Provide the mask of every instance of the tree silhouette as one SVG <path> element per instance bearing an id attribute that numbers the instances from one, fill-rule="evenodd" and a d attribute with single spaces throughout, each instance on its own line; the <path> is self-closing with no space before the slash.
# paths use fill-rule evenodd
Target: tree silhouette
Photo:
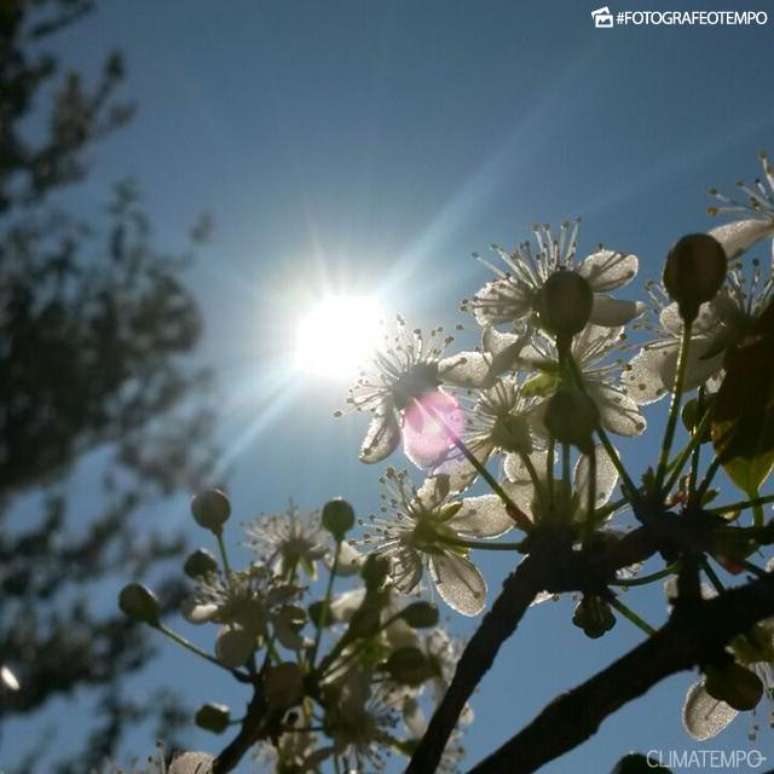
<path id="1" fill-rule="evenodd" d="M 201 482 L 211 458 L 212 415 L 207 408 L 208 373 L 193 369 L 184 359 L 195 347 L 203 330 L 198 308 L 182 278 L 196 245 L 207 239 L 210 222 L 204 217 L 191 231 L 190 247 L 172 256 L 153 247 L 151 225 L 132 182 L 118 183 L 105 209 L 84 219 L 64 210 L 66 188 L 88 175 L 88 154 L 95 142 L 128 123 L 134 108 L 116 97 L 125 70 L 120 55 L 111 53 L 93 84 L 79 73 L 65 71 L 53 56 L 39 52 L 49 37 L 95 9 L 92 0 L 4 0 L 0 5 L 0 436 L 0 516 L 4 523 L 0 544 L 0 660 L 17 676 L 21 690 L 4 692 L 0 718 L 37 711 L 50 699 L 87 685 L 102 693 L 100 724 L 89 740 L 86 753 L 60 765 L 62 771 L 86 771 L 113 751 L 125 723 L 144 712 L 122 690 L 125 675 L 142 667 L 152 654 L 142 632 L 111 609 L 107 613 L 89 602 L 93 586 L 117 572 L 143 576 L 156 561 L 180 554 L 183 539 L 137 529 L 133 515 L 154 499 Z M 66 485 L 87 461 L 90 490 L 101 492 L 101 504 L 84 506 Z M 158 705 L 167 721 L 180 721 L 166 694 Z M 179 600 L 179 583 L 168 582 L 164 597 L 170 605 Z M 36 764 L 32 758 L 20 767 L 28 770 Z"/>

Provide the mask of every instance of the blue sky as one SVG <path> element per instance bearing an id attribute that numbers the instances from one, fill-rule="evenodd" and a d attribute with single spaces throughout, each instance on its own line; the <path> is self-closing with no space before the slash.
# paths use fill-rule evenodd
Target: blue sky
<path id="1" fill-rule="evenodd" d="M 200 360 L 217 370 L 222 394 L 220 436 L 231 470 L 230 489 L 239 521 L 283 507 L 290 495 L 306 509 L 342 494 L 363 514 L 376 507 L 378 470 L 356 462 L 364 417 L 331 418 L 344 401 L 344 385 L 313 380 L 291 369 L 295 326 L 310 302 L 331 287 L 341 292 L 377 292 L 387 310 L 402 313 L 417 325 L 466 322 L 456 305 L 489 277 L 470 255 L 494 242 L 512 245 L 528 238 L 530 224 L 581 216 L 580 254 L 601 243 L 640 255 L 642 279 L 657 278 L 665 251 L 680 234 L 708 228 L 706 189 L 713 184 L 730 192 L 736 179 L 756 177 L 758 150 L 774 147 L 774 104 L 770 74 L 774 18 L 764 28 L 652 27 L 594 29 L 590 5 L 576 2 L 374 2 L 137 0 L 112 3 L 60 36 L 59 49 L 66 62 L 93 72 L 109 49 L 123 49 L 128 61 L 127 95 L 138 102 L 136 121 L 94 151 L 90 181 L 67 195 L 72 207 L 102 207 L 110 184 L 129 175 L 139 180 L 161 244 L 175 247 L 198 212 L 209 209 L 216 220 L 216 237 L 188 278 L 206 313 L 207 333 Z M 478 721 L 466 737 L 472 764 L 536 714 L 556 693 L 577 683 L 641 640 L 640 632 L 622 620 L 606 638 L 591 642 L 570 624 L 572 604 L 565 601 L 532 609 L 474 698 Z M 551 772 L 605 771 L 628 749 L 692 749 L 680 726 L 681 699 L 693 676 L 681 675 L 665 682 L 606 722 L 593 740 L 544 770 Z M 218 700 L 240 707 L 242 692 L 164 644 L 163 655 L 137 689 L 143 691 L 155 680 L 175 683 L 192 701 Z M 662 595 L 654 588 L 628 594 L 629 603 L 655 624 L 666 615 Z M 172 530 L 188 523 L 185 498 L 177 498 L 145 517 Z M 746 716 L 708 745 L 718 750 L 748 747 Z M 624 446 L 635 475 L 653 458 L 656 432 L 646 442 Z M 38 724 L 70 714 L 64 730 L 90 707 L 77 695 L 71 703 L 58 702 Z M 508 569 L 508 558 L 481 556 L 492 597 Z M 701 3 L 641 3 L 626 8 L 698 9 Z M 10 734 L 3 741 L 10 760 L 30 742 Z M 192 732 L 194 746 L 215 750 L 217 739 Z M 151 749 L 152 739 L 139 733 L 133 739 L 138 754 Z M 463 636 L 473 624 L 454 617 L 452 627 Z M 773 754 L 770 735 L 757 742 Z M 88 469 L 75 486 L 88 487 Z"/>

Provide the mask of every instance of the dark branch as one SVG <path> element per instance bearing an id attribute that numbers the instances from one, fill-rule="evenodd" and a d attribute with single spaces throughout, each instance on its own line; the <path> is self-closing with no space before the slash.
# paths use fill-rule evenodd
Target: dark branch
<path id="1" fill-rule="evenodd" d="M 735 636 L 749 630 L 755 623 L 774 614 L 774 573 L 739 588 L 732 589 L 715 598 L 677 607 L 666 625 L 653 636 L 586 682 L 552 702 L 530 724 L 472 770 L 476 774 L 493 774 L 501 772 L 531 772 L 577 746 L 593 735 L 604 719 L 666 677 L 709 661 Z"/>

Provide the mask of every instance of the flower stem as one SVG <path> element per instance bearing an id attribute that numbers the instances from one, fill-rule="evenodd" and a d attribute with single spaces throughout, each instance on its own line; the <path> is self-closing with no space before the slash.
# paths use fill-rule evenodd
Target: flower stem
<path id="1" fill-rule="evenodd" d="M 649 636 L 655 634 L 656 630 L 646 622 L 636 613 L 623 603 L 622 603 L 618 597 L 611 596 L 608 603 L 632 623 L 639 628 Z"/>
<path id="2" fill-rule="evenodd" d="M 457 434 L 435 410 L 431 408 L 424 409 L 437 421 L 443 426 L 453 444 L 466 458 L 488 484 L 494 493 L 498 495 L 506 506 L 509 514 L 523 531 L 528 532 L 534 527 L 529 519 L 513 501 L 495 478 L 475 456 Z"/>
<path id="3" fill-rule="evenodd" d="M 639 495 L 638 490 L 622 463 L 615 448 L 609 438 L 601 423 L 601 418 L 596 429 L 598 436 L 610 459 L 620 476 L 625 490 L 629 489 L 628 501 L 632 503 L 638 499 Z M 569 356 L 568 361 L 571 369 L 577 386 L 582 392 L 588 396 L 585 386 L 582 379 L 582 375 L 573 357 Z"/>
<path id="4" fill-rule="evenodd" d="M 725 592 L 725 587 L 711 566 L 707 558 L 702 555 L 700 562 L 704 571 L 714 588 L 719 594 Z"/>
<path id="5" fill-rule="evenodd" d="M 222 529 L 216 533 L 219 550 L 226 576 L 230 586 L 232 579 L 232 571 L 229 562 Z"/>
<path id="6" fill-rule="evenodd" d="M 674 562 L 663 569 L 645 576 L 629 579 L 620 579 L 611 583 L 611 585 L 622 587 L 633 587 L 646 585 L 676 573 L 679 568 L 679 562 Z"/>
<path id="7" fill-rule="evenodd" d="M 438 536 L 439 541 L 449 545 L 469 548 L 474 549 L 498 551 L 519 551 L 523 550 L 523 542 L 518 542 L 492 543 L 484 541 L 467 540 L 462 538 L 454 538 L 442 536 Z"/>
<path id="8" fill-rule="evenodd" d="M 656 474 L 655 491 L 661 493 L 671 448 L 673 441 L 681 402 L 690 342 L 692 323 L 684 320 L 681 342 L 679 349 L 670 410 L 662 443 L 660 458 Z"/>
<path id="9" fill-rule="evenodd" d="M 236 676 L 241 681 L 246 682 L 250 680 L 249 676 L 225 666 L 219 660 L 162 623 L 159 623 L 155 628 L 171 640 L 198 656 Z"/>
<path id="10" fill-rule="evenodd" d="M 323 606 L 320 612 L 320 619 L 318 623 L 313 649 L 310 658 L 310 664 L 313 669 L 316 660 L 321 640 L 323 629 L 326 623 L 327 614 L 331 599 L 334 580 L 337 573 L 341 549 L 341 540 L 336 540 L 333 564 L 330 571 L 327 583 Z"/>
<path id="11" fill-rule="evenodd" d="M 689 456 L 693 453 L 691 481 L 691 490 L 695 490 L 697 476 L 698 462 L 698 452 L 700 448 L 702 436 L 710 419 L 710 414 L 708 410 L 697 427 L 696 427 L 691 439 L 672 464 L 670 474 L 664 487 L 664 492 L 669 493 L 676 482 Z"/>
<path id="12" fill-rule="evenodd" d="M 774 494 L 762 496 L 747 500 L 737 502 L 714 508 L 709 509 L 710 513 L 718 514 L 718 515 L 748 508 L 752 508 L 774 502 Z"/>

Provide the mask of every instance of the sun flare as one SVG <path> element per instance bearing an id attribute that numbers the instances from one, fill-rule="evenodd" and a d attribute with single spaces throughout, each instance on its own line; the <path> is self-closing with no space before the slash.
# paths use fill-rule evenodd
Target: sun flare
<path id="1" fill-rule="evenodd" d="M 312 375 L 338 380 L 350 379 L 365 362 L 380 343 L 382 311 L 378 303 L 373 297 L 348 295 L 336 295 L 325 298 L 312 308 L 301 320 L 297 330 L 296 343 L 296 364 L 299 369 Z"/>

